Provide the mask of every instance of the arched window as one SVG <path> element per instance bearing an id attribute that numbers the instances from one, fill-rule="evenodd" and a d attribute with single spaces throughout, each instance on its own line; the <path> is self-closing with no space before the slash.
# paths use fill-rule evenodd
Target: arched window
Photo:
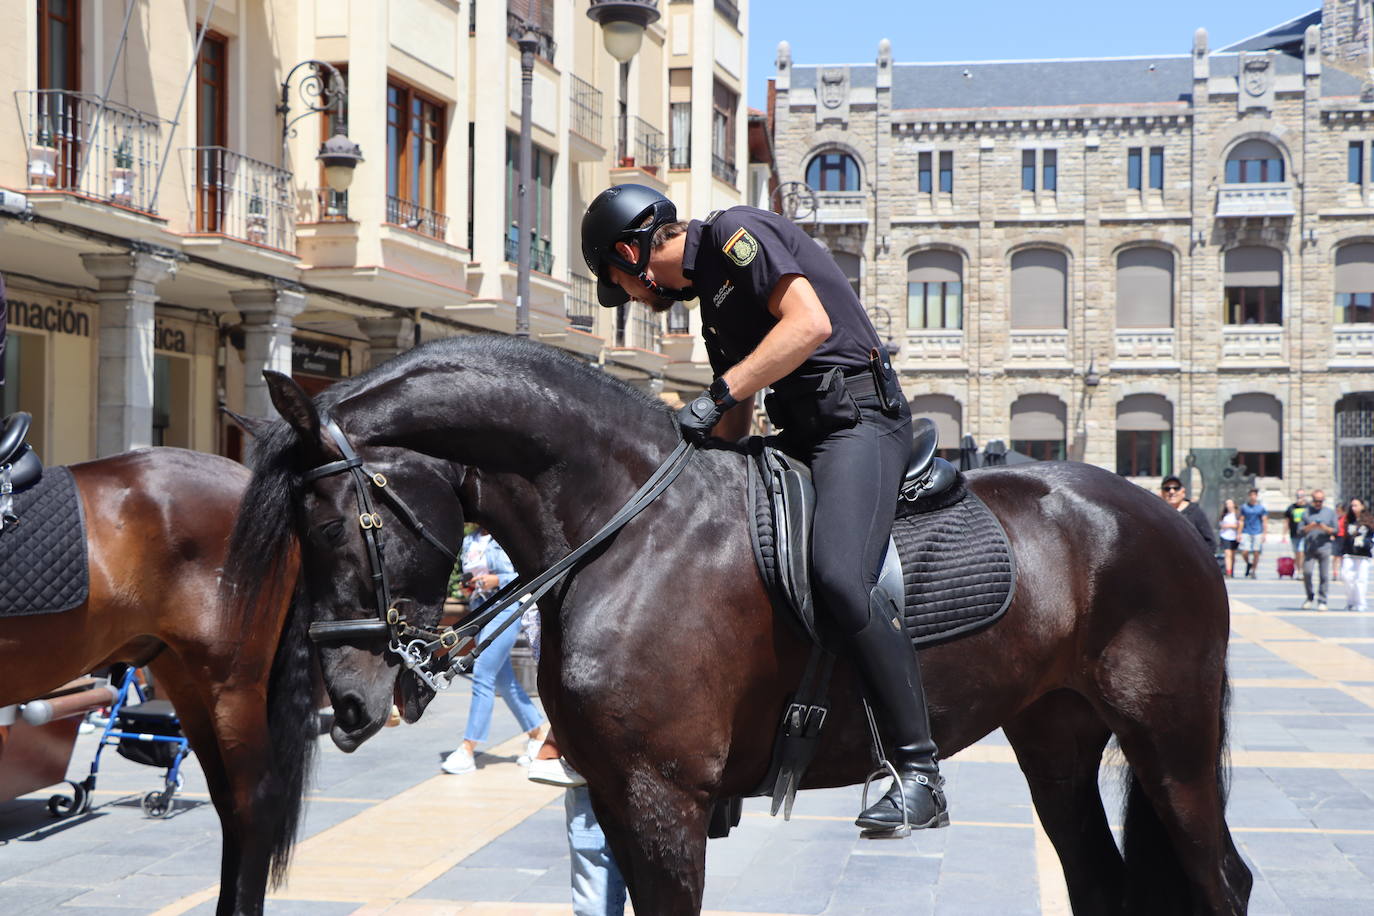
<path id="1" fill-rule="evenodd" d="M 1150 247 L 1137 247 L 1123 250 L 1117 257 L 1117 328 L 1166 328 L 1173 326 L 1174 254 L 1166 249 Z"/>
<path id="2" fill-rule="evenodd" d="M 936 250 L 913 253 L 908 260 L 908 327 L 915 329 L 962 329 L 962 258 L 955 252 Z"/>
<path id="3" fill-rule="evenodd" d="M 810 160 L 806 170 L 806 182 L 814 191 L 861 191 L 858 165 L 854 158 L 848 154 L 840 151 L 830 151 L 818 154 Z"/>
<path id="4" fill-rule="evenodd" d="M 861 260 L 858 255 L 842 251 L 831 251 L 832 256 L 836 263 L 844 274 L 854 292 L 860 299 Z"/>
<path id="5" fill-rule="evenodd" d="M 1226 251 L 1225 266 L 1226 323 L 1232 325 L 1257 324 L 1281 324 L 1283 319 L 1282 302 L 1282 253 L 1276 249 L 1257 246 L 1243 246 Z"/>
<path id="6" fill-rule="evenodd" d="M 1226 163 L 1225 180 L 1229 184 L 1276 183 L 1284 181 L 1284 161 L 1281 153 L 1272 143 L 1258 139 L 1248 139 L 1237 145 L 1229 154 Z"/>
<path id="7" fill-rule="evenodd" d="M 1369 498 L 1374 477 L 1374 391 L 1348 393 L 1335 404 L 1335 411 L 1337 500 L 1347 502 L 1352 497 Z"/>
<path id="8" fill-rule="evenodd" d="M 1237 449 L 1236 463 L 1243 465 L 1254 475 L 1282 477 L 1281 425 L 1282 409 L 1278 400 L 1271 395 L 1262 393 L 1246 393 L 1234 397 L 1225 405 L 1223 421 L 1223 447 Z"/>
<path id="9" fill-rule="evenodd" d="M 1138 394 L 1125 397 L 1117 405 L 1117 473 L 1126 476 L 1142 476 L 1161 477 L 1172 473 L 1173 444 L 1172 440 L 1173 406 L 1165 397 L 1154 394 Z"/>
<path id="10" fill-rule="evenodd" d="M 1337 323 L 1368 323 L 1374 320 L 1374 243 L 1357 243 L 1342 246 L 1336 252 L 1334 281 L 1336 314 L 1335 319 Z"/>
<path id="11" fill-rule="evenodd" d="M 957 464 L 959 457 L 959 448 L 962 432 L 962 408 L 958 401 L 948 395 L 933 394 L 916 396 L 910 400 L 910 409 L 913 418 L 926 417 L 935 423 L 939 433 L 939 445 L 937 455 Z"/>
<path id="12" fill-rule="evenodd" d="M 1016 329 L 1046 329 L 1067 327 L 1067 258 L 1062 252 L 1045 248 L 1032 248 L 1016 252 L 1011 259 L 1011 328 Z"/>
<path id="13" fill-rule="evenodd" d="M 1059 398 L 1047 394 L 1033 394 L 1020 396 L 1011 406 L 1011 449 L 1040 460 L 1063 460 L 1066 455 L 1066 406 Z"/>

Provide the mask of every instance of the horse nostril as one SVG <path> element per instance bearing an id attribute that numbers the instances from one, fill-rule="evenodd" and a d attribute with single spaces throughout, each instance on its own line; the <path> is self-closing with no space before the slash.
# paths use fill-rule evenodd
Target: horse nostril
<path id="1" fill-rule="evenodd" d="M 343 699 L 340 703 L 335 705 L 334 712 L 335 723 L 346 732 L 352 732 L 358 730 L 363 725 L 363 711 L 360 703 L 356 698 L 351 696 Z"/>

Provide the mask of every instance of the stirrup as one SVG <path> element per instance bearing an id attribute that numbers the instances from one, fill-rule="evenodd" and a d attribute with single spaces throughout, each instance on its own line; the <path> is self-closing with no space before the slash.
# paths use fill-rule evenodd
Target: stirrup
<path id="1" fill-rule="evenodd" d="M 865 781 L 861 801 L 861 813 L 868 810 L 868 792 L 873 780 L 889 775 L 893 780 L 899 795 L 902 823 L 891 827 L 873 828 L 862 828 L 861 839 L 902 839 L 910 836 L 912 830 L 909 818 L 909 813 L 902 781 L 895 767 L 886 757 L 882 749 L 882 744 L 872 709 L 865 697 L 863 703 L 869 727 L 873 738 L 875 755 L 879 764 L 878 768 L 869 774 Z"/>

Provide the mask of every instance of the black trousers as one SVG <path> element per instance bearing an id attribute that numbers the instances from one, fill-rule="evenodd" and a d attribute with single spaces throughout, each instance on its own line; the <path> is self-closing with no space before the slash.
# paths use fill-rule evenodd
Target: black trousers
<path id="1" fill-rule="evenodd" d="M 898 491 L 911 451 L 911 417 L 905 398 L 898 398 L 898 409 L 890 415 L 881 411 L 877 395 L 867 394 L 853 398 L 858 408 L 858 423 L 805 440 L 784 428 L 780 443 L 788 452 L 810 464 L 817 500 L 812 537 L 813 590 L 820 613 L 827 615 L 842 636 L 853 635 L 869 621 L 869 594 L 875 584 L 887 547 L 898 496 Z"/>

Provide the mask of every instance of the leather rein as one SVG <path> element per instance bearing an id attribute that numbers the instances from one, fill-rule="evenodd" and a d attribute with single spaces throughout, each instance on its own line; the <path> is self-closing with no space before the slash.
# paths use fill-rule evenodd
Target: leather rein
<path id="1" fill-rule="evenodd" d="M 369 471 L 334 419 L 325 415 L 321 423 L 344 457 L 310 470 L 302 478 L 307 484 L 340 473 L 350 474 L 358 505 L 358 521 L 367 551 L 377 616 L 369 619 L 314 621 L 309 625 L 308 636 L 317 644 L 386 637 L 389 651 L 399 657 L 402 664 L 435 692 L 447 688 L 454 677 L 449 656 L 464 642 L 474 641 L 482 628 L 519 601 L 521 612 L 554 587 L 569 569 L 625 525 L 666 490 L 684 470 L 695 446 L 684 438 L 626 504 L 590 538 L 539 575 L 509 582 L 484 602 L 479 612 L 459 626 L 437 629 L 408 622 L 400 608 L 401 601 L 393 602 L 384 562 L 384 543 L 380 537 L 383 521 L 370 494 L 373 487 L 385 497 L 409 527 L 456 564 L 458 555 L 429 531 L 381 473 Z M 521 616 L 515 613 L 465 658 L 463 665 L 466 670 L 497 636 Z M 435 658 L 440 649 L 451 650 L 448 656 Z"/>

